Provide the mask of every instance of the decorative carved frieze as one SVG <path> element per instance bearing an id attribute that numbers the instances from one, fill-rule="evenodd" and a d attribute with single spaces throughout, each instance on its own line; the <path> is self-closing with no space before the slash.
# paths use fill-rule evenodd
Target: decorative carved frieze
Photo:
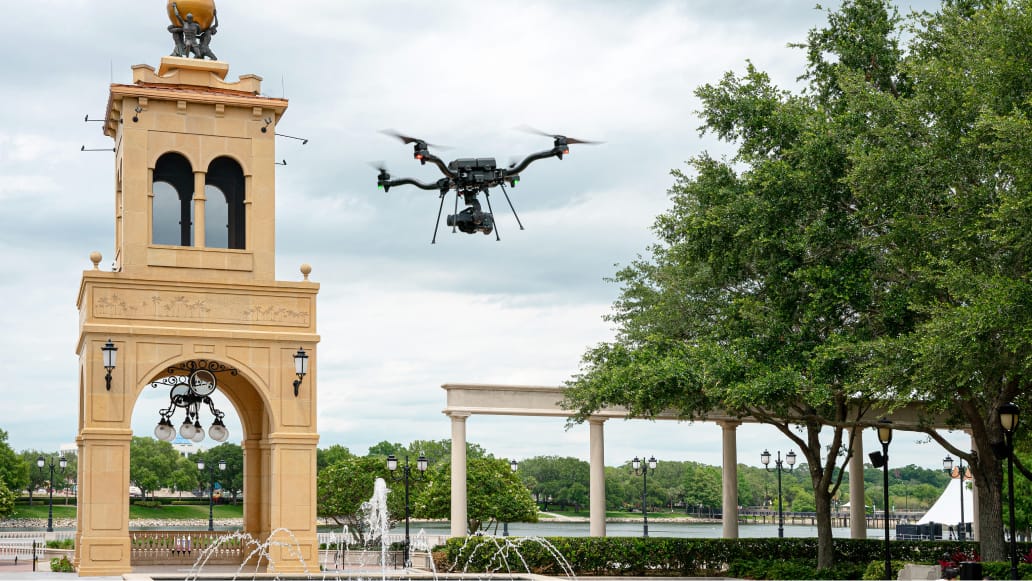
<path id="1" fill-rule="evenodd" d="M 223 323 L 244 323 L 306 327 L 310 321 L 310 301 L 307 297 L 257 296 L 233 293 L 166 291 L 159 291 L 144 289 L 122 289 L 96 288 L 93 299 L 93 315 L 98 318 Z"/>

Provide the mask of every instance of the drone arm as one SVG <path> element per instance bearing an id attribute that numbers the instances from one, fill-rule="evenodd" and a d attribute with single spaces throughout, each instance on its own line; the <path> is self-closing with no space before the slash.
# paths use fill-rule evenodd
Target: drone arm
<path id="1" fill-rule="evenodd" d="M 401 178 L 399 179 L 392 179 L 385 183 L 388 188 L 400 185 L 411 185 L 424 190 L 440 191 L 443 185 L 441 181 L 447 181 L 443 179 L 433 183 L 426 183 L 410 178 Z"/>
<path id="2" fill-rule="evenodd" d="M 436 156 L 427 152 L 423 154 L 422 161 L 429 161 L 439 168 L 442 173 L 453 181 L 457 176 L 453 171 L 449 169 L 446 163 Z"/>
<path id="3" fill-rule="evenodd" d="M 557 147 L 550 150 L 531 154 L 514 167 L 504 170 L 506 179 L 517 175 L 527 168 L 532 162 L 543 159 L 560 156 L 565 152 L 563 150 Z"/>

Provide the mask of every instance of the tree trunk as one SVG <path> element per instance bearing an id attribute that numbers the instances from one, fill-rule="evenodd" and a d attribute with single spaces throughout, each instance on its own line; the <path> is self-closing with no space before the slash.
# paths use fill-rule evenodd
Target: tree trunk
<path id="1" fill-rule="evenodd" d="M 829 491 L 825 486 L 814 489 L 818 543 L 817 568 L 821 569 L 831 567 L 834 563 L 834 553 L 831 512 L 832 499 Z"/>
<path id="2" fill-rule="evenodd" d="M 979 528 L 980 553 L 984 561 L 1009 561 L 1009 548 L 1004 538 L 1003 488 L 1006 484 L 1003 472 L 1007 460 L 998 460 L 986 441 L 983 451 L 983 445 L 979 445 L 977 458 L 970 464 L 978 494 Z"/>

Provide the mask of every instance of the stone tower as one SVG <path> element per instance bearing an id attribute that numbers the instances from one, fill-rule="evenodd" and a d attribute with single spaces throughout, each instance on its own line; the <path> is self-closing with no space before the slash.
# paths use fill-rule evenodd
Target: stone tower
<path id="1" fill-rule="evenodd" d="M 245 433 L 231 435 L 244 450 L 244 531 L 263 541 L 280 529 L 290 529 L 298 548 L 271 547 L 271 558 L 277 572 L 299 571 L 316 560 L 316 354 L 316 301 L 319 285 L 308 280 L 310 268 L 304 264 L 294 283 L 275 280 L 275 127 L 287 108 L 287 100 L 260 96 L 261 77 L 245 75 L 229 83 L 227 62 L 165 56 L 157 71 L 146 65 L 133 66 L 133 84 L 111 84 L 103 132 L 114 140 L 114 253 L 112 270 L 99 270 L 100 253 L 92 254 L 93 269 L 84 271 L 79 292 L 79 504 L 75 563 L 80 575 L 116 575 L 130 572 L 134 557 L 128 529 L 130 422 L 138 395 L 155 384 L 184 393 L 192 383 L 221 391 L 233 404 Z M 294 355 L 307 353 L 310 366 L 298 384 Z M 198 424 L 213 421 L 206 406 L 193 407 Z M 105 358 L 108 343 L 117 349 L 113 368 Z M 176 423 L 190 410 L 172 403 Z M 193 372 L 200 368 L 209 372 L 198 380 Z M 159 410 L 141 410 L 157 419 Z"/>

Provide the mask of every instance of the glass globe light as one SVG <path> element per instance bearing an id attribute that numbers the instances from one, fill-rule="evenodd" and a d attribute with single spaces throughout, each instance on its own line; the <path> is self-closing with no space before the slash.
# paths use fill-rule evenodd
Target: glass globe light
<path id="1" fill-rule="evenodd" d="M 192 440 L 195 433 L 194 430 L 194 425 L 190 423 L 188 418 L 184 420 L 184 421 L 179 430 L 179 434 L 186 440 Z"/>
<path id="2" fill-rule="evenodd" d="M 216 419 L 209 429 L 208 434 L 212 439 L 218 442 L 225 442 L 228 438 L 229 434 L 228 430 L 220 419 Z"/>
<path id="3" fill-rule="evenodd" d="M 204 428 L 199 424 L 199 420 L 193 425 L 194 432 L 191 438 L 190 438 L 193 442 L 198 443 L 204 440 L 206 434 Z"/>

